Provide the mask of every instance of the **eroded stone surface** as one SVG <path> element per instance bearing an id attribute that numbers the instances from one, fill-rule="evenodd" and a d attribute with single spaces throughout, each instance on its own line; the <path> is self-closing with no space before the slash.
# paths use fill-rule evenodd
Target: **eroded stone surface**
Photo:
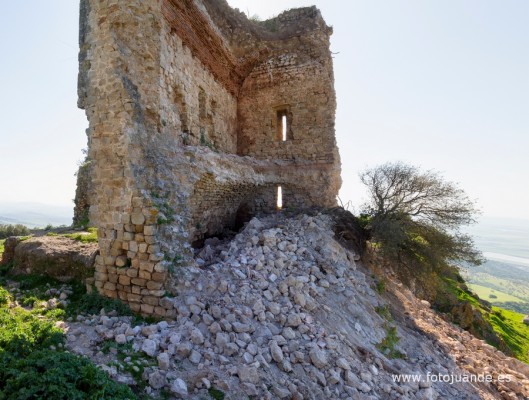
<path id="1" fill-rule="evenodd" d="M 14 273 L 35 273 L 48 275 L 53 277 L 62 281 L 68 281 L 74 279 L 82 280 L 94 275 L 94 263 L 98 249 L 97 245 L 93 243 L 84 243 L 60 235 L 58 236 L 47 236 L 33 237 L 23 241 L 17 241 L 17 238 L 10 238 L 9 244 L 12 240 L 15 245 L 12 252 L 13 261 L 16 266 Z"/>

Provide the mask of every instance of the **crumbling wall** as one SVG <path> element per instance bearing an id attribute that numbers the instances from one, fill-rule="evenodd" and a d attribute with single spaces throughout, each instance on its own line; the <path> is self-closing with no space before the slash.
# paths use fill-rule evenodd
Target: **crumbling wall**
<path id="1" fill-rule="evenodd" d="M 237 144 L 237 98 L 220 82 L 216 78 L 198 58 L 194 56 L 191 50 L 175 32 L 172 23 L 164 18 L 162 22 L 161 86 L 160 90 L 161 100 L 160 116 L 163 122 L 162 135 L 177 135 L 176 141 L 186 145 L 204 145 L 216 150 L 228 153 L 235 153 Z M 178 29 L 187 34 L 185 38 L 190 41 L 197 42 L 200 48 L 205 48 L 209 42 L 204 40 L 193 27 L 208 22 L 197 20 L 185 15 L 183 11 L 188 10 L 180 3 L 179 12 L 171 18 L 178 18 Z M 184 27 L 183 21 L 187 21 L 189 25 Z"/>
<path id="2" fill-rule="evenodd" d="M 259 23 L 250 21 L 241 13 L 230 8 L 224 0 L 143 0 L 111 1 L 81 0 L 80 43 L 79 106 L 85 109 L 89 120 L 88 137 L 91 185 L 89 197 L 91 223 L 98 227 L 100 253 L 96 259 L 95 285 L 102 294 L 128 302 L 134 311 L 168 317 L 176 315 L 167 293 L 175 293 L 176 277 L 170 271 L 192 259 L 191 243 L 237 225 L 242 219 L 259 212 L 271 212 L 277 210 L 277 187 L 284 189 L 284 207 L 333 206 L 340 184 L 340 163 L 334 137 L 334 95 L 331 57 L 328 48 L 330 31 L 315 8 L 289 11 L 272 20 Z M 286 141 L 278 141 L 277 111 L 287 113 L 291 132 Z"/>
<path id="3" fill-rule="evenodd" d="M 75 208 L 74 206 L 73 226 L 85 227 L 89 225 L 90 194 L 92 187 L 91 174 L 92 176 L 92 164 L 90 160 L 86 159 L 79 167 L 76 176 L 76 191 L 74 200 Z"/>

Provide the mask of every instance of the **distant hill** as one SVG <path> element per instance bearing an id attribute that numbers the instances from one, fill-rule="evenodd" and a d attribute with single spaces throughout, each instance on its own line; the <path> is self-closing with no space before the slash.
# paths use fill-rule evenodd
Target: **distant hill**
<path id="1" fill-rule="evenodd" d="M 73 214 L 73 206 L 52 205 L 24 202 L 26 203 L 0 203 L 0 224 L 22 224 L 30 228 L 40 227 L 44 227 L 49 224 L 54 226 L 67 225 L 71 225 Z"/>
<path id="2" fill-rule="evenodd" d="M 529 221 L 508 219 L 490 218 L 484 218 L 480 223 L 470 229 L 470 233 L 474 236 L 477 247 L 483 251 L 487 261 L 481 266 L 467 268 L 464 274 L 472 289 L 477 292 L 479 296 L 497 306 L 522 313 L 529 313 Z"/>

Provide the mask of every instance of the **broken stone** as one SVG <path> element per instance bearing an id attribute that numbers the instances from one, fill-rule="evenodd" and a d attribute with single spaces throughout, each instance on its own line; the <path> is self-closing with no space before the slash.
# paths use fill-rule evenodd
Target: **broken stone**
<path id="1" fill-rule="evenodd" d="M 182 379 L 178 378 L 172 382 L 171 387 L 170 389 L 172 393 L 182 396 L 187 396 L 188 394 L 188 389 L 186 384 Z"/>
<path id="2" fill-rule="evenodd" d="M 148 355 L 152 357 L 154 357 L 156 354 L 158 347 L 158 345 L 156 341 L 149 339 L 145 339 L 142 345 L 142 351 L 146 353 Z"/>
<path id="3" fill-rule="evenodd" d="M 328 362 L 326 353 L 322 350 L 316 347 L 315 347 L 309 352 L 309 356 L 313 365 L 320 369 L 324 368 L 327 364 Z"/>
<path id="4" fill-rule="evenodd" d="M 259 375 L 258 369 L 254 367 L 243 366 L 239 366 L 237 370 L 237 373 L 241 382 L 245 382 L 254 384 L 258 384 L 260 380 Z"/>
<path id="5" fill-rule="evenodd" d="M 271 341 L 269 345 L 269 348 L 271 353 L 272 359 L 278 363 L 282 362 L 284 357 L 283 353 L 281 349 L 278 345 L 276 341 Z"/>

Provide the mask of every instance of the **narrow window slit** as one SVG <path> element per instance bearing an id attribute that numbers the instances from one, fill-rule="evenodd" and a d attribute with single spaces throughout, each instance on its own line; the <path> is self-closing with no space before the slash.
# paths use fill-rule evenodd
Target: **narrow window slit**
<path id="1" fill-rule="evenodd" d="M 277 133 L 275 137 L 277 141 L 284 142 L 291 139 L 289 132 L 290 128 L 289 126 L 290 122 L 288 115 L 287 109 L 282 109 L 277 111 Z"/>
<path id="2" fill-rule="evenodd" d="M 283 206 L 283 199 L 282 192 L 282 188 L 281 186 L 277 186 L 277 198 L 276 205 L 278 210 L 281 210 Z"/>

